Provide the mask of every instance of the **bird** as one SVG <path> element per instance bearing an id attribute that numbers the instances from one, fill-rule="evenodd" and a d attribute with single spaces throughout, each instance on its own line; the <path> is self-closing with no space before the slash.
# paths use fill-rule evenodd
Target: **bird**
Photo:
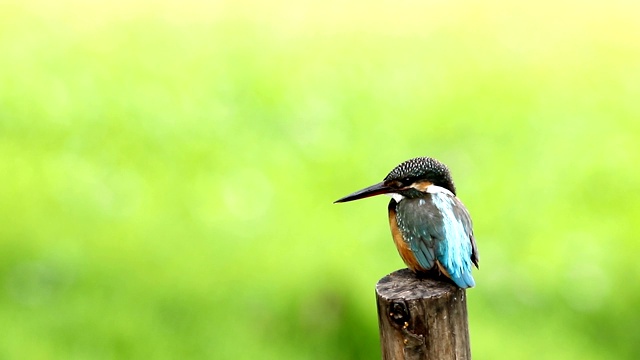
<path id="1" fill-rule="evenodd" d="M 333 202 L 342 203 L 383 194 L 391 196 L 388 208 L 389 221 L 393 240 L 402 259 L 408 268 L 418 275 L 436 272 L 450 279 L 459 287 L 464 289 L 474 287 L 475 281 L 472 275 L 472 265 L 479 269 L 479 256 L 474 236 L 472 222 L 469 212 L 456 195 L 456 189 L 449 168 L 441 162 L 431 157 L 416 157 L 403 162 L 395 167 L 381 182 L 352 193 Z"/>

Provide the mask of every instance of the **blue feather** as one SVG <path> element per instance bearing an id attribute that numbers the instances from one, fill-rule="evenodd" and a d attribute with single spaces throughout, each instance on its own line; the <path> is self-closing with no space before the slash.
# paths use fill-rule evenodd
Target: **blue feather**
<path id="1" fill-rule="evenodd" d="M 431 185 L 423 198 L 404 198 L 397 204 L 396 215 L 397 223 L 404 239 L 408 244 L 414 256 L 421 267 L 428 270 L 434 267 L 437 261 L 450 278 L 461 288 L 473 287 L 475 282 L 471 274 L 471 270 L 473 259 L 477 259 L 477 254 L 473 244 L 473 238 L 471 220 L 469 215 L 463 204 L 449 191 L 443 188 Z"/>
<path id="2" fill-rule="evenodd" d="M 472 249 L 472 245 L 470 239 L 470 230 L 465 227 L 461 218 L 468 215 L 462 204 L 449 194 L 442 192 L 432 193 L 432 202 L 442 215 L 442 226 L 444 238 L 438 244 L 437 259 L 449 274 L 451 278 L 456 284 L 462 288 L 474 287 L 475 282 L 471 274 L 472 263 L 471 259 Z"/>

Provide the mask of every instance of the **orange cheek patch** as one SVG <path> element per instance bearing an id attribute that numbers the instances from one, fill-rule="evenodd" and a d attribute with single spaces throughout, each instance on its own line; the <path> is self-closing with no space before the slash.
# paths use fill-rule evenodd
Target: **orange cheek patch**
<path id="1" fill-rule="evenodd" d="M 411 185 L 410 187 L 422 192 L 426 192 L 427 188 L 432 185 L 433 185 L 431 182 L 427 181 L 419 181 L 421 182 L 416 182 Z"/>

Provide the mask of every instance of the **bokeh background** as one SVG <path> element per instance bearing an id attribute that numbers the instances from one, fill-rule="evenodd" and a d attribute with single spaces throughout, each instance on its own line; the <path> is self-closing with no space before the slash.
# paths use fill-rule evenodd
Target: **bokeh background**
<path id="1" fill-rule="evenodd" d="M 0 325 L 0 359 L 374 359 L 380 357 L 374 291 L 376 280 L 403 266 L 390 239 L 386 215 L 387 197 L 333 206 L 335 199 L 382 179 L 398 163 L 414 156 L 433 156 L 448 164 L 475 223 L 482 267 L 475 273 L 477 287 L 467 291 L 472 349 L 475 359 L 637 359 L 640 355 L 640 298 L 637 231 L 640 210 L 640 5 L 632 1 L 316 1 L 59 1 L 30 0 L 0 2 Z"/>

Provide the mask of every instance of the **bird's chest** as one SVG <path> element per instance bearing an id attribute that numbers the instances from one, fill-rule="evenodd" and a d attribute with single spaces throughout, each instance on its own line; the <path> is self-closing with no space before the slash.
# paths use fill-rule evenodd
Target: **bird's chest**
<path id="1" fill-rule="evenodd" d="M 427 269 L 420 265 L 415 254 L 415 249 L 411 249 L 418 242 L 420 237 L 430 237 L 428 229 L 434 222 L 435 215 L 429 212 L 438 210 L 428 204 L 428 199 L 406 199 L 398 203 L 393 199 L 389 205 L 389 219 L 392 236 L 397 249 L 405 264 L 413 271 L 426 271 Z"/>

